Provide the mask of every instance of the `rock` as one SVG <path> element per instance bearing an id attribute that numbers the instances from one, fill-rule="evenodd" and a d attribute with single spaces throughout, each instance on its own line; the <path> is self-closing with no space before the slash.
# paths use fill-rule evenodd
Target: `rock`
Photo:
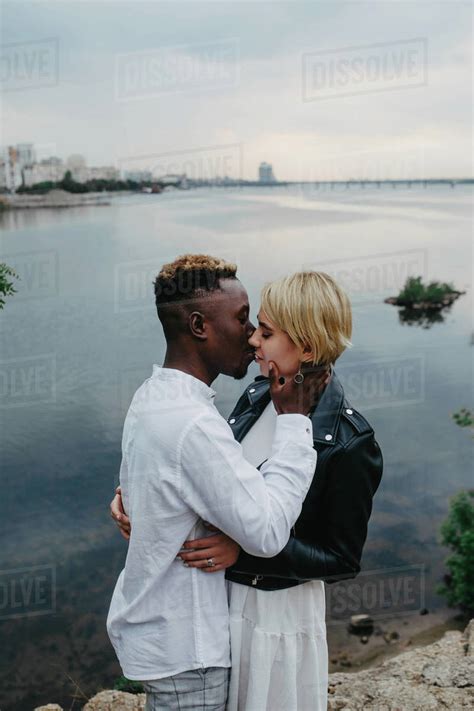
<path id="1" fill-rule="evenodd" d="M 360 638 L 360 642 L 363 644 L 367 644 L 369 640 L 369 638 L 365 635 Z"/>
<path id="2" fill-rule="evenodd" d="M 471 621 L 463 633 L 456 631 L 446 632 L 443 638 L 425 647 L 412 648 L 372 668 L 358 672 L 337 672 L 329 675 L 329 683 L 332 690 L 328 697 L 328 711 L 414 711 L 447 708 L 457 711 L 474 708 L 474 620 Z"/>
<path id="3" fill-rule="evenodd" d="M 372 631 L 374 626 L 373 619 L 369 615 L 365 614 L 361 614 L 357 615 L 351 615 L 349 627 L 351 631 L 357 632 L 364 631 Z"/>
<path id="4" fill-rule="evenodd" d="M 419 614 L 423 616 L 424 615 L 430 614 L 429 613 L 429 612 L 427 608 L 422 608 L 419 612 Z"/>
<path id="5" fill-rule="evenodd" d="M 35 708 L 34 711 L 63 711 L 63 709 L 60 705 L 52 703 L 49 704 L 40 706 Z"/>
<path id="6" fill-rule="evenodd" d="M 464 647 L 466 655 L 470 657 L 474 657 L 474 618 L 469 623 L 464 632 L 463 637 Z"/>
<path id="7" fill-rule="evenodd" d="M 433 664 L 428 664 L 423 668 L 422 673 L 423 678 L 431 684 L 441 687 L 474 687 L 474 662 L 468 657 L 458 660 L 445 660 L 441 659 Z"/>
<path id="8" fill-rule="evenodd" d="M 112 690 L 107 690 L 99 693 L 89 700 L 83 708 L 83 711 L 143 711 L 145 707 L 145 694 L 134 694 Z"/>

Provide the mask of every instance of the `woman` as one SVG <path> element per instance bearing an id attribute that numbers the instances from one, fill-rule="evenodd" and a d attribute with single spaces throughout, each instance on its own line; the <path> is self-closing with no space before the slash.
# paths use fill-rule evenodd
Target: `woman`
<path id="1" fill-rule="evenodd" d="M 268 379 L 268 363 L 274 361 L 283 377 L 304 378 L 305 369 L 312 366 L 327 366 L 330 374 L 319 395 L 319 403 L 312 413 L 314 444 L 318 454 L 315 476 L 288 544 L 278 556 L 268 559 L 258 558 L 239 551 L 238 545 L 222 533 L 186 543 L 180 555 L 185 564 L 213 574 L 207 560 L 212 559 L 215 566 L 227 568 L 231 632 L 232 668 L 227 709 L 231 711 L 318 711 L 326 709 L 328 665 L 326 636 L 324 583 L 354 577 L 358 572 L 374 495 L 381 480 L 382 457 L 371 427 L 348 403 L 332 366 L 350 343 L 352 327 L 351 307 L 346 294 L 330 276 L 321 272 L 302 272 L 268 284 L 263 290 L 257 329 L 248 341 L 254 347 L 261 374 L 240 398 L 228 421 L 248 460 L 257 467 L 269 457 L 277 415 L 270 398 Z M 120 499 L 116 497 L 111 507 L 115 519 L 120 510 Z M 127 536 L 127 518 L 120 524 Z"/>

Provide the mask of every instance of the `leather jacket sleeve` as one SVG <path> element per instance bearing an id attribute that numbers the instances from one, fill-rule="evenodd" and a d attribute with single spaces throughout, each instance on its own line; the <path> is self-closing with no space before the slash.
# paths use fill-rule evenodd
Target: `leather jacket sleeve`
<path id="1" fill-rule="evenodd" d="M 367 533 L 368 523 L 372 509 L 372 499 L 380 483 L 383 465 L 382 454 L 372 431 L 356 437 L 332 453 L 326 464 L 325 486 L 320 494 L 323 498 L 318 508 L 325 521 L 314 522 L 319 534 L 311 535 L 311 521 L 307 522 L 311 512 L 307 505 L 311 503 L 311 489 L 304 505 L 301 526 L 297 521 L 296 528 L 297 536 L 292 535 L 284 549 L 276 557 L 264 559 L 252 556 L 242 552 L 233 569 L 240 572 L 303 580 L 322 579 L 329 583 L 355 577 L 360 570 L 360 562 Z M 304 529 L 304 536 L 298 533 L 299 528 Z M 319 475 L 316 467 L 315 479 Z"/>

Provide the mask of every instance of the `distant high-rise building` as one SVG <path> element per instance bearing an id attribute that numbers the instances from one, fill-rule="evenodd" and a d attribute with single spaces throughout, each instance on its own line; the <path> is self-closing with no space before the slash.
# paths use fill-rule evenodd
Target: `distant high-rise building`
<path id="1" fill-rule="evenodd" d="M 267 184 L 276 182 L 275 175 L 274 177 L 273 169 L 272 165 L 265 162 L 262 162 L 259 167 L 259 182 Z"/>
<path id="2" fill-rule="evenodd" d="M 34 146 L 34 144 L 30 143 L 25 143 L 21 144 L 16 144 L 16 153 L 17 161 L 21 169 L 28 166 L 32 166 L 36 161 L 36 156 Z"/>
<path id="3" fill-rule="evenodd" d="M 17 148 L 13 146 L 8 146 L 0 150 L 0 189 L 13 192 L 22 184 L 22 178 L 21 165 L 18 156 Z"/>

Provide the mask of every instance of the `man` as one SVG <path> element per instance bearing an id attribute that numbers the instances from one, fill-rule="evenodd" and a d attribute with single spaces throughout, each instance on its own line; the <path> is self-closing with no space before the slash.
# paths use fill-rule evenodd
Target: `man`
<path id="1" fill-rule="evenodd" d="M 223 563 L 216 575 L 202 575 L 196 570 L 187 571 L 177 557 L 183 540 L 205 536 L 204 520 L 217 527 L 253 556 L 273 557 L 285 547 L 314 473 L 316 461 L 311 420 L 306 416 L 314 406 L 319 386 L 327 372 L 312 373 L 300 384 L 280 378 L 274 363 L 271 374 L 271 393 L 278 416 L 271 457 L 258 472 L 245 460 L 228 424 L 218 413 L 213 402 L 215 393 L 209 386 L 220 373 L 242 379 L 254 355 L 247 342 L 254 329 L 249 320 L 248 295 L 236 276 L 236 266 L 204 255 L 186 255 L 163 267 L 155 282 L 155 297 L 158 315 L 164 330 L 167 348 L 163 367 L 154 366 L 153 375 L 139 388 L 132 401 L 124 425 L 120 479 L 124 504 L 133 527 L 125 566 L 116 584 L 106 626 L 126 677 L 144 682 L 148 709 L 211 708 L 224 710 L 230 664 L 228 614 Z M 207 561 L 210 568 L 215 565 L 212 557 Z"/>

